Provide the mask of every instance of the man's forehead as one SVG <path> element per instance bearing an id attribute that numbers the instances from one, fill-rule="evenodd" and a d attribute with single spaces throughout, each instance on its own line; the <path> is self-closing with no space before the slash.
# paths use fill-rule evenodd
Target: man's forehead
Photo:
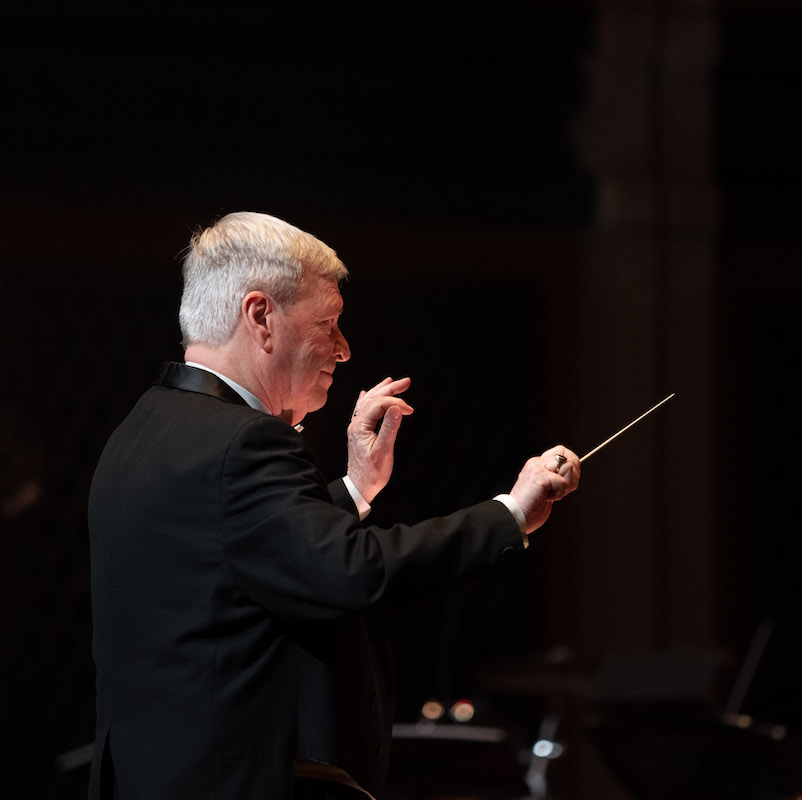
<path id="1" fill-rule="evenodd" d="M 337 280 L 315 276 L 311 276 L 305 279 L 305 288 L 302 301 L 306 301 L 308 305 L 329 310 L 340 310 L 343 305 L 343 300 Z"/>

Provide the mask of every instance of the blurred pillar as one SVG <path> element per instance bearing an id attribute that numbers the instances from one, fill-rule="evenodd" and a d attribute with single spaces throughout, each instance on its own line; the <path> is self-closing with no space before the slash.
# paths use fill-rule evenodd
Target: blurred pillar
<path id="1" fill-rule="evenodd" d="M 686 646 L 709 648 L 718 644 L 719 618 L 717 441 L 718 307 L 716 260 L 717 201 L 713 173 L 713 79 L 717 45 L 716 4 L 711 0 L 598 0 L 596 48 L 589 66 L 591 94 L 579 134 L 581 148 L 598 185 L 597 227 L 589 233 L 583 268 L 575 280 L 571 324 L 576 327 L 567 378 L 576 391 L 572 399 L 548 393 L 554 416 L 569 419 L 576 449 L 588 450 L 672 391 L 678 396 L 648 420 L 584 464 L 581 492 L 560 511 L 568 532 L 548 539 L 549 640 L 570 645 L 581 658 L 593 661 L 613 652 Z M 618 797 L 601 774 L 575 755 L 568 797 Z M 564 307 L 548 324 L 553 334 L 569 321 Z"/>
<path id="2" fill-rule="evenodd" d="M 599 186 L 597 228 L 589 234 L 582 276 L 577 283 L 577 339 L 575 369 L 577 438 L 590 447 L 673 390 L 678 396 L 654 417 L 585 464 L 584 497 L 576 514 L 582 542 L 572 541 L 572 552 L 578 563 L 576 586 L 579 606 L 573 626 L 591 657 L 624 647 L 663 647 L 678 644 L 712 645 L 716 640 L 716 413 L 718 297 L 716 271 L 716 196 L 712 173 L 712 79 L 716 38 L 714 2 L 601 2 L 598 43 L 591 79 L 593 89 L 582 141 Z"/>

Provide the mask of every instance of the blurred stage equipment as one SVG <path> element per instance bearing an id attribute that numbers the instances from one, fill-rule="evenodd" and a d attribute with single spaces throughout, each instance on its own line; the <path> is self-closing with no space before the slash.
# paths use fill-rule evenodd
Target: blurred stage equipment
<path id="1" fill-rule="evenodd" d="M 58 771 L 63 772 L 71 771 L 90 764 L 92 760 L 94 748 L 94 742 L 90 742 L 77 748 L 62 753 L 56 757 L 54 765 Z"/>
<path id="2" fill-rule="evenodd" d="M 422 704 L 418 720 L 411 723 L 398 722 L 393 727 L 393 747 L 386 795 L 388 800 L 425 800 L 429 798 L 457 798 L 470 797 L 476 800 L 516 800 L 526 794 L 525 772 L 526 764 L 521 762 L 516 733 L 504 724 L 482 724 L 479 718 L 486 717 L 498 722 L 500 717 L 491 709 L 477 707 L 475 700 L 460 698 L 452 701 L 430 699 Z"/>
<path id="3" fill-rule="evenodd" d="M 557 715 L 548 714 L 544 717 L 541 723 L 538 737 L 531 749 L 528 768 L 525 777 L 525 781 L 529 791 L 528 797 L 532 800 L 546 800 L 549 796 L 549 788 L 547 780 L 547 771 L 550 761 L 560 757 L 563 752 L 563 745 L 555 740 L 559 725 L 560 719 Z"/>
<path id="4" fill-rule="evenodd" d="M 800 714 L 802 679 L 798 623 L 781 627 L 767 620 L 758 627 L 723 708 L 711 704 L 709 691 L 716 668 L 713 658 L 700 654 L 648 654 L 612 657 L 602 666 L 591 688 L 591 698 L 598 712 L 598 720 L 587 729 L 589 738 L 613 774 L 639 800 L 794 800 L 802 795 L 802 729 Z"/>
<path id="5" fill-rule="evenodd" d="M 524 780 L 528 791 L 527 800 L 546 800 L 554 796 L 552 767 L 561 763 L 564 756 L 571 756 L 571 735 L 579 709 L 583 708 L 592 672 L 577 665 L 571 649 L 563 646 L 556 646 L 546 651 L 522 657 L 503 659 L 487 665 L 473 675 L 474 682 L 501 708 L 507 707 L 507 713 L 512 714 L 514 708 L 516 721 L 528 743 L 521 753 L 521 762 L 526 765 Z"/>

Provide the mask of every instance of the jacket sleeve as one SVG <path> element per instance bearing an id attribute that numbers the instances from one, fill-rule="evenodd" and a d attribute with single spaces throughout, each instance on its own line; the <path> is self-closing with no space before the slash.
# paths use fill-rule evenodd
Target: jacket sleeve
<path id="1" fill-rule="evenodd" d="M 245 424 L 231 445 L 224 461 L 221 483 L 220 522 L 226 567 L 234 580 L 252 600 L 282 618 L 297 620 L 329 619 L 371 610 L 394 611 L 424 603 L 447 591 L 505 569 L 524 550 L 519 528 L 508 509 L 493 499 L 446 516 L 411 525 L 396 525 L 388 529 L 362 525 L 353 511 L 337 508 L 304 440 L 291 427 L 270 416 Z"/>
<path id="2" fill-rule="evenodd" d="M 342 479 L 338 479 L 328 484 L 328 490 L 333 503 L 339 508 L 343 510 L 358 516 L 359 513 L 352 497 Z"/>

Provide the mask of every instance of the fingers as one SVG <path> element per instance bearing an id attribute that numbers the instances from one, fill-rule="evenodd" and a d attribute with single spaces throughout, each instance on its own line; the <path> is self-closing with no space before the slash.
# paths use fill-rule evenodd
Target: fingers
<path id="1" fill-rule="evenodd" d="M 411 379 L 407 377 L 395 380 L 388 377 L 370 389 L 361 391 L 354 408 L 352 419 L 359 417 L 366 424 L 374 424 L 381 419 L 389 408 L 395 406 L 399 407 L 404 415 L 410 414 L 415 410 L 400 398 L 395 396 L 407 390 L 411 384 Z"/>
<path id="2" fill-rule="evenodd" d="M 548 500 L 554 502 L 559 501 L 573 491 L 574 486 L 568 478 L 562 476 L 557 473 L 550 473 L 546 479 L 548 486 Z"/>
<path id="3" fill-rule="evenodd" d="M 373 387 L 366 391 L 364 389 L 360 394 L 360 399 L 365 397 L 386 396 L 393 396 L 407 390 L 411 383 L 411 379 L 407 377 L 394 380 L 389 376 Z"/>
<path id="4" fill-rule="evenodd" d="M 573 490 L 573 483 L 569 477 L 561 474 L 554 469 L 549 467 L 551 462 L 555 462 L 553 458 L 544 460 L 543 456 L 530 458 L 526 463 L 521 475 L 531 482 L 534 490 L 542 492 L 549 501 L 558 501 L 564 497 Z"/>
<path id="5" fill-rule="evenodd" d="M 572 451 L 562 445 L 558 445 L 544 452 L 540 457 L 542 459 L 544 467 L 548 470 L 563 477 L 567 478 L 572 487 L 571 491 L 576 488 L 581 472 L 581 464 L 578 456 Z"/>
<path id="6" fill-rule="evenodd" d="M 352 422 L 360 423 L 366 427 L 373 428 L 380 419 L 385 418 L 385 425 L 387 421 L 386 414 L 391 409 L 397 409 L 400 413 L 398 421 L 400 425 L 400 416 L 407 416 L 413 413 L 415 409 L 399 397 L 366 397 L 356 411 Z"/>
<path id="7" fill-rule="evenodd" d="M 407 377 L 395 380 L 388 377 L 364 393 L 364 396 L 393 396 L 407 390 L 411 384 L 411 379 Z"/>

